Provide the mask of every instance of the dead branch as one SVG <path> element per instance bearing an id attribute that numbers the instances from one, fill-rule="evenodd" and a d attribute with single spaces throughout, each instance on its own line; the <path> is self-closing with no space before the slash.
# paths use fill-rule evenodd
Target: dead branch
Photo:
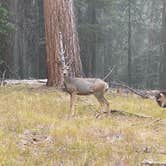
<path id="1" fill-rule="evenodd" d="M 145 160 L 145 162 L 144 160 L 141 164 L 141 166 L 166 166 L 166 162 L 157 162 Z"/>
<path id="2" fill-rule="evenodd" d="M 143 115 L 137 114 L 124 111 L 120 110 L 112 110 L 108 112 L 98 113 L 97 112 L 96 118 L 100 118 L 103 114 L 106 115 L 110 115 L 110 117 L 113 113 L 114 114 L 118 113 L 119 115 L 132 117 L 143 118 L 143 119 L 150 118 L 152 119 L 154 117 Z"/>
<path id="3" fill-rule="evenodd" d="M 116 66 L 113 66 L 113 67 L 109 72 L 103 79 L 104 81 L 109 77 L 110 77 L 112 73 Z"/>
<path id="4" fill-rule="evenodd" d="M 142 91 L 136 90 L 122 83 L 112 82 L 111 83 L 112 85 L 122 87 L 127 89 L 133 93 L 143 98 L 144 99 L 150 99 L 156 101 L 160 107 L 165 108 L 166 108 L 166 92 L 164 91 L 152 90 L 154 91 L 146 91 L 143 93 Z"/>
<path id="5" fill-rule="evenodd" d="M 16 77 L 17 78 L 19 78 L 19 75 L 18 74 L 13 72 L 9 65 L 4 61 L 2 61 L 1 60 L 0 65 L 4 65 L 6 70 L 5 73 L 6 75 L 6 71 L 7 72 Z"/>
<path id="6" fill-rule="evenodd" d="M 145 99 L 148 99 L 150 97 L 148 95 L 143 93 L 128 86 L 124 84 L 115 82 L 111 82 L 112 85 L 122 87 L 127 89 L 133 93 Z"/>
<path id="7" fill-rule="evenodd" d="M 139 118 L 152 118 L 154 117 L 143 115 L 137 114 L 129 112 L 118 110 L 112 110 L 111 113 L 118 113 L 125 116 L 127 115 L 128 116 L 133 116 Z"/>
<path id="8" fill-rule="evenodd" d="M 6 71 L 5 69 L 2 75 L 1 82 L 1 88 L 4 84 L 5 79 Z"/>
<path id="9" fill-rule="evenodd" d="M 156 118 L 158 119 L 155 119 L 148 124 L 145 125 L 145 127 L 149 127 L 161 121 L 163 119 L 159 118 Z"/>

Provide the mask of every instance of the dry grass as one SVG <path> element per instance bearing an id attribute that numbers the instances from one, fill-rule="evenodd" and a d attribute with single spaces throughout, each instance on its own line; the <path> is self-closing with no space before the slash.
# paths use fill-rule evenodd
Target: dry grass
<path id="1" fill-rule="evenodd" d="M 166 161 L 166 110 L 159 108 L 155 102 L 148 100 L 143 100 L 139 98 L 131 96 L 127 97 L 109 93 L 107 97 L 110 102 L 112 109 L 122 110 L 138 114 L 151 116 L 155 118 L 152 119 L 146 119 L 117 115 L 113 115 L 109 117 L 103 117 L 100 119 L 95 119 L 95 113 L 98 108 L 98 104 L 96 100 L 93 96 L 85 97 L 79 97 L 76 105 L 77 117 L 68 119 L 69 103 L 69 97 L 66 93 L 58 91 L 51 92 L 39 90 L 32 90 L 28 87 L 24 86 L 13 86 L 13 87 L 0 88 L 0 161 L 0 165 L 8 166 L 73 166 L 108 166 L 138 166 L 144 159 L 159 161 Z"/>

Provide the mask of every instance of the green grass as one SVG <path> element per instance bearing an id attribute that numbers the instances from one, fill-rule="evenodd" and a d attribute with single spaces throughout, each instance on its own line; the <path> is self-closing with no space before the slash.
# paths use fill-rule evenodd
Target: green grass
<path id="1" fill-rule="evenodd" d="M 127 166 L 138 166 L 143 160 L 166 161 L 166 110 L 159 107 L 154 101 L 148 100 L 144 100 L 138 97 L 132 96 L 120 96 L 116 94 L 108 93 L 106 97 L 109 101 L 112 109 L 121 110 L 141 115 L 152 116 L 154 119 L 145 119 L 119 115 L 106 116 L 99 119 L 95 119 L 95 113 L 100 108 L 96 100 L 93 96 L 88 96 L 78 97 L 76 104 L 76 109 L 77 115 L 73 118 L 68 119 L 69 111 L 69 95 L 54 89 L 54 93 L 44 89 L 32 89 L 26 86 L 14 86 L 12 87 L 5 87 L 0 89 L 0 165 L 8 166 L 58 166 L 62 165 L 69 166 L 115 166 L 119 164 Z M 31 140 L 37 137 L 41 137 L 41 141 Z M 159 117 L 161 120 L 156 121 Z"/>

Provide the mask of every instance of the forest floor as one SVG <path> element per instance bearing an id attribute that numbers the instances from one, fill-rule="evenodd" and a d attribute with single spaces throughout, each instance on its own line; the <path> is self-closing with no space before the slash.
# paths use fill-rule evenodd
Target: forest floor
<path id="1" fill-rule="evenodd" d="M 115 110 L 120 110 L 139 115 L 149 116 L 152 118 L 145 118 L 115 113 L 109 116 L 103 116 L 97 119 L 95 116 L 96 112 L 99 108 L 99 105 L 93 96 L 86 96 L 78 97 L 76 104 L 77 115 L 72 118 L 68 118 L 69 112 L 69 96 L 67 93 L 59 91 L 53 88 L 32 88 L 28 85 L 13 85 L 0 88 L 0 165 L 8 166 L 94 166 L 140 166 L 143 161 L 145 160 L 161 162 L 166 162 L 166 110 L 159 107 L 154 101 L 142 99 L 133 95 L 126 96 L 124 95 L 119 95 L 113 92 L 106 95 L 112 109 Z"/>

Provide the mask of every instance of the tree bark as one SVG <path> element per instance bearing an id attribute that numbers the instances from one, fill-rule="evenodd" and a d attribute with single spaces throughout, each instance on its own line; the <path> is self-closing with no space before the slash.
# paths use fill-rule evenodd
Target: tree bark
<path id="1" fill-rule="evenodd" d="M 73 0 L 44 0 L 44 8 L 45 26 L 46 38 L 47 64 L 47 68 L 48 80 L 47 84 L 50 86 L 54 85 L 58 87 L 62 86 L 63 82 L 62 68 L 60 52 L 61 52 L 60 43 L 60 32 L 61 32 L 63 39 L 63 47 L 64 45 L 66 64 L 70 61 L 72 61 L 71 69 L 74 76 L 80 76 L 82 71 L 82 67 L 80 58 L 79 53 L 79 47 L 77 34 L 76 29 L 74 13 Z"/>
<path id="2" fill-rule="evenodd" d="M 8 51 L 9 49 L 9 56 L 7 60 L 6 61 L 13 73 L 9 76 L 12 78 L 45 78 L 46 76 L 45 54 L 44 31 L 43 16 L 43 12 L 41 4 L 41 0 L 27 0 L 29 1 L 23 0 L 11 0 L 13 1 L 8 0 L 7 2 L 9 9 L 13 14 L 10 17 L 11 21 L 14 23 L 15 27 L 15 31 L 11 33 L 9 38 L 8 40 L 9 46 Z"/>
<path id="3" fill-rule="evenodd" d="M 166 2 L 165 0 L 163 1 L 163 5 L 162 20 L 162 24 L 161 39 L 161 43 L 162 51 L 160 59 L 160 87 L 163 91 L 164 90 L 166 89 Z"/>

